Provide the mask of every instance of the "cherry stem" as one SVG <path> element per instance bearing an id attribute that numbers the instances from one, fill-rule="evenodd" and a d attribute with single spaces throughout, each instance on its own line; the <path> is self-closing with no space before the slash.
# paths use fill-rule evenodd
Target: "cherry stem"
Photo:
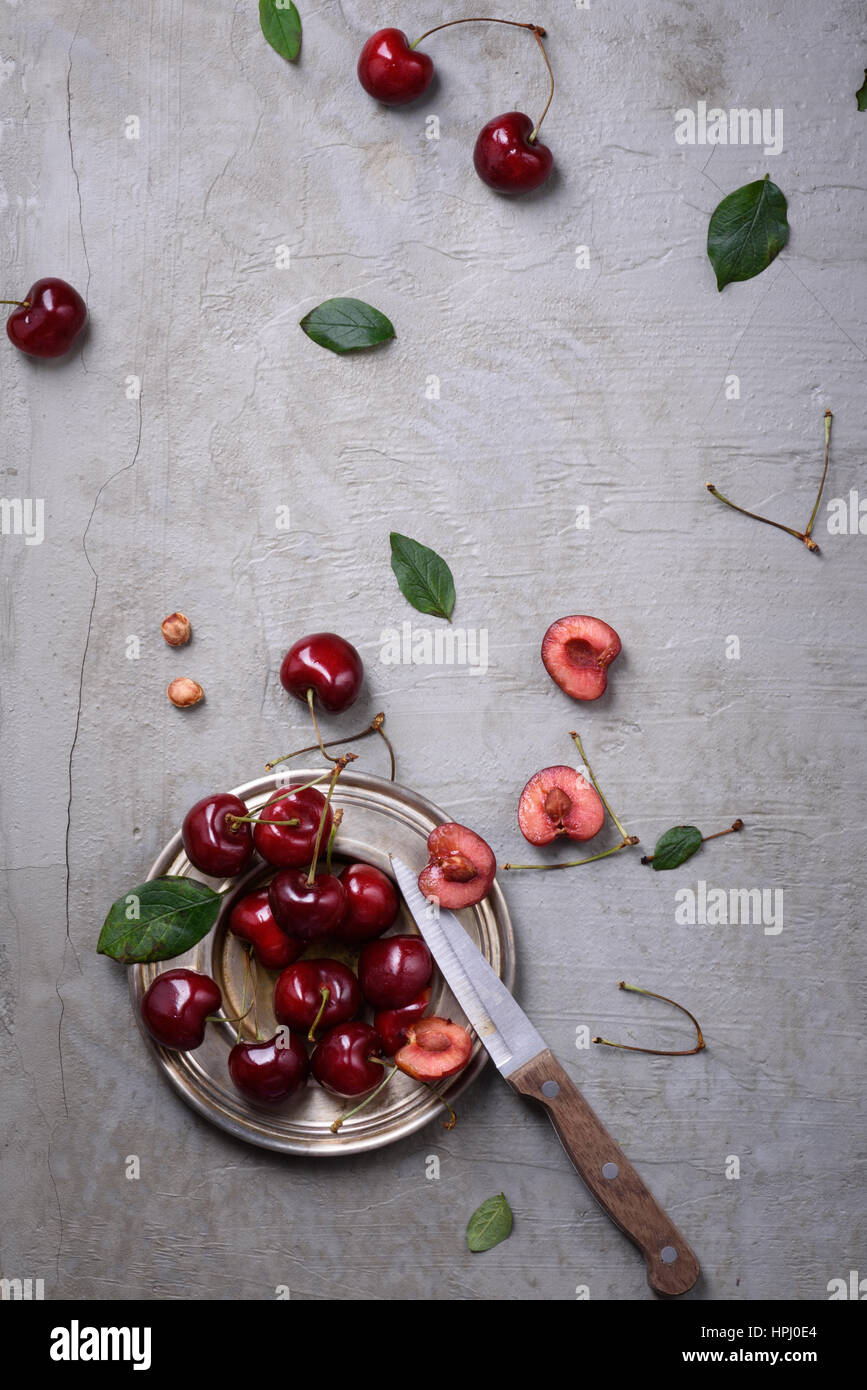
<path id="1" fill-rule="evenodd" d="M 695 1027 L 697 1035 L 696 1045 L 692 1049 L 678 1050 L 663 1050 L 646 1048 L 614 1042 L 598 1036 L 593 1037 L 591 1041 L 595 1044 L 601 1044 L 624 1050 L 628 1050 L 660 1056 L 678 1056 L 693 1055 L 705 1049 L 706 1045 L 698 1021 L 690 1011 L 672 999 L 642 988 L 618 981 L 618 989 L 639 994 L 657 999 L 672 1005 L 686 1015 Z"/>
<path id="2" fill-rule="evenodd" d="M 242 1016 L 237 1020 L 238 1028 L 236 1038 L 236 1045 L 240 1043 L 241 1037 L 241 1024 L 251 1009 L 244 1011 L 244 1007 L 246 998 L 246 990 L 250 972 L 250 966 L 252 958 L 253 947 L 251 945 L 246 952 L 246 956 L 244 976 L 242 990 Z"/>
<path id="3" fill-rule="evenodd" d="M 330 755 L 326 750 L 317 719 L 314 706 L 314 697 L 315 693 L 312 687 L 307 689 L 307 702 L 313 724 L 317 737 L 319 749 L 324 757 L 332 763 L 336 763 L 338 760 Z"/>
<path id="4" fill-rule="evenodd" d="M 0 300 L 0 304 L 7 305 L 15 305 L 18 307 L 31 307 L 31 301 L 24 301 L 6 300 L 4 299 Z"/>
<path id="5" fill-rule="evenodd" d="M 603 859 L 619 852 L 625 848 L 639 843 L 638 837 L 628 836 L 617 845 L 607 850 L 577 861 L 571 861 L 551 863 L 517 864 L 505 863 L 500 866 L 504 870 L 526 870 L 530 869 L 547 870 L 556 870 L 576 867 Z"/>
<path id="6" fill-rule="evenodd" d="M 300 818 L 293 818 L 285 820 L 275 820 L 267 819 L 254 815 L 241 816 L 227 815 L 226 820 L 227 826 L 232 833 L 242 824 L 247 823 L 255 824 L 300 826 Z"/>
<path id="7" fill-rule="evenodd" d="M 548 72 L 550 83 L 549 95 L 541 117 L 528 137 L 528 144 L 535 141 L 553 99 L 555 86 L 553 72 L 542 40 L 546 35 L 546 29 L 534 23 L 511 21 L 494 17 L 467 17 L 438 25 L 422 34 L 409 48 L 414 49 L 425 39 L 435 33 L 456 25 L 468 23 L 497 23 L 529 30 L 536 39 Z"/>
<path id="8" fill-rule="evenodd" d="M 453 1130 L 457 1123 L 457 1114 L 446 1098 L 439 1092 L 435 1088 L 431 1082 L 423 1081 L 420 1083 L 425 1086 L 440 1102 L 448 1112 L 448 1118 L 442 1122 L 444 1128 L 449 1131 Z"/>
<path id="9" fill-rule="evenodd" d="M 389 750 L 391 762 L 390 780 L 394 780 L 395 774 L 395 756 L 393 748 L 382 727 L 385 719 L 385 713 L 381 711 L 365 729 L 347 738 L 342 738 L 326 741 L 324 745 L 325 748 L 359 741 L 377 732 L 384 741 Z M 280 763 L 305 753 L 319 750 L 321 744 L 317 743 L 272 760 L 266 764 L 266 771 L 270 771 Z"/>
<path id="10" fill-rule="evenodd" d="M 381 1081 L 357 1106 L 345 1113 L 331 1124 L 330 1129 L 332 1133 L 336 1133 L 344 1122 L 360 1111 L 382 1091 L 398 1070 L 397 1066 L 393 1065 Z M 376 1062 L 384 1067 L 389 1066 L 382 1059 L 372 1056 L 367 1060 Z"/>
<path id="11" fill-rule="evenodd" d="M 315 1031 L 322 1018 L 324 1012 L 329 1001 L 331 992 L 328 986 L 324 985 L 320 987 L 321 1002 L 318 1011 L 312 1023 L 307 1036 L 310 1043 L 315 1042 Z"/>
<path id="12" fill-rule="evenodd" d="M 741 831 L 744 825 L 742 820 L 738 817 L 730 827 L 721 831 L 706 836 L 702 836 L 702 843 L 734 833 Z M 654 856 L 652 855 L 642 857 L 640 862 L 645 865 L 653 862 Z"/>
<path id="13" fill-rule="evenodd" d="M 342 808 L 337 808 L 334 813 L 332 827 L 329 836 L 326 851 L 326 870 L 330 874 L 332 863 L 332 852 L 337 833 L 343 817 L 343 812 Z"/>
<path id="14" fill-rule="evenodd" d="M 604 806 L 609 815 L 624 838 L 624 843 L 638 843 L 637 839 L 628 836 L 627 831 L 613 811 L 601 789 L 586 757 L 579 735 L 574 731 L 570 731 L 570 735 L 577 747 L 583 763 Z"/>
<path id="15" fill-rule="evenodd" d="M 826 480 L 829 464 L 832 412 L 826 409 L 824 418 L 825 426 L 825 445 L 824 468 L 815 504 L 808 524 L 803 532 L 761 515 L 752 512 L 734 503 L 726 497 L 711 483 L 706 484 L 707 490 L 719 500 L 734 510 L 750 518 L 784 531 L 800 541 L 812 552 L 819 553 L 820 548 L 812 537 L 812 531 L 818 511 Z"/>
<path id="16" fill-rule="evenodd" d="M 328 789 L 320 818 L 311 864 L 307 879 L 308 886 L 312 885 L 315 880 L 317 863 L 326 819 L 327 819 L 330 802 L 338 778 L 348 763 L 355 760 L 357 755 L 348 752 L 337 759 L 330 780 Z"/>

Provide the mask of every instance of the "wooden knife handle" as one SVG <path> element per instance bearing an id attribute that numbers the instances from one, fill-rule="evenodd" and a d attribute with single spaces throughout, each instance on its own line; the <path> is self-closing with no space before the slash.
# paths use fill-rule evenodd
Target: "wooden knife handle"
<path id="1" fill-rule="evenodd" d="M 687 1292 L 696 1283 L 701 1269 L 696 1256 L 550 1050 L 547 1049 L 506 1077 L 514 1090 L 543 1104 L 576 1171 L 607 1214 L 640 1250 L 646 1260 L 648 1285 L 659 1294 L 673 1296 Z"/>

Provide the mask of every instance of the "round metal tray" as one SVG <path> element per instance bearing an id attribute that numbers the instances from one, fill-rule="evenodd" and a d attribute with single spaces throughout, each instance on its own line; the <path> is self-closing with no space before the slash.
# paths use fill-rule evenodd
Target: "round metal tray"
<path id="1" fill-rule="evenodd" d="M 340 1100 L 310 1080 L 305 1091 L 279 1107 L 260 1107 L 239 1094 L 228 1077 L 227 1058 L 237 1035 L 237 1025 L 209 1024 L 203 1045 L 188 1053 L 170 1051 L 155 1043 L 140 1025 L 140 999 L 159 972 L 182 966 L 212 975 L 222 990 L 225 1013 L 239 1016 L 246 972 L 247 1006 L 255 986 L 261 1037 L 273 1036 L 277 1028 L 272 1001 L 277 973 L 255 963 L 248 973 L 246 950 L 226 929 L 230 904 L 237 896 L 265 884 L 276 871 L 258 858 L 238 880 L 218 882 L 199 873 L 186 858 L 179 831 L 160 853 L 147 878 L 185 874 L 220 888 L 232 886 L 214 929 L 192 950 L 169 961 L 129 967 L 129 985 L 136 1019 L 155 1060 L 174 1089 L 197 1112 L 235 1137 L 282 1153 L 315 1156 L 350 1154 L 374 1149 L 404 1138 L 445 1112 L 429 1089 L 398 1072 L 375 1100 L 333 1134 L 329 1128 L 334 1119 L 357 1102 Z M 349 769 L 342 774 L 332 797 L 332 806 L 343 808 L 343 819 L 334 844 L 337 861 L 364 860 L 390 873 L 389 852 L 419 870 L 427 861 L 427 838 L 432 828 L 450 818 L 424 798 L 402 785 Z M 502 893 L 496 881 L 484 901 L 457 914 L 473 941 L 510 989 L 514 984 L 515 957 L 512 927 Z M 311 781 L 322 768 L 271 774 L 233 789 L 255 813 L 279 787 Z M 429 1012 L 468 1026 L 466 1017 L 439 972 L 435 970 Z M 453 1102 L 476 1079 L 488 1056 L 477 1039 L 467 1068 L 439 1090 Z M 353 963 L 356 954 L 334 943 L 319 942 L 304 953 L 311 956 L 333 955 Z M 404 902 L 391 933 L 417 931 Z M 253 1012 L 241 1024 L 242 1038 L 255 1039 Z"/>

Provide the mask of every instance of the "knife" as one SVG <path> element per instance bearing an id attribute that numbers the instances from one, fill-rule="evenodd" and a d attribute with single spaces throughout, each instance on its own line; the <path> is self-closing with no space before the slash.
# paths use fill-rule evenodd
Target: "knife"
<path id="1" fill-rule="evenodd" d="M 687 1292 L 698 1280 L 700 1267 L 695 1254 L 644 1183 L 519 1005 L 452 913 L 427 900 L 418 887 L 416 874 L 398 858 L 390 856 L 397 882 L 420 933 L 463 1011 L 503 1077 L 515 1091 L 543 1105 L 573 1166 L 603 1210 L 644 1255 L 649 1286 L 660 1295 L 673 1296 Z"/>

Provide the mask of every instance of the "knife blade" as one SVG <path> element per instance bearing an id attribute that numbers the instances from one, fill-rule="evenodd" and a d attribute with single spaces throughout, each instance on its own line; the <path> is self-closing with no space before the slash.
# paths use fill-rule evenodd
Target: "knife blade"
<path id="1" fill-rule="evenodd" d="M 669 1297 L 687 1292 L 700 1276 L 700 1266 L 693 1252 L 501 980 L 452 913 L 424 897 L 418 886 L 416 873 L 392 854 L 394 874 L 416 926 L 464 1013 L 502 1075 L 514 1090 L 544 1106 L 573 1166 L 601 1207 L 644 1255 L 649 1285 L 658 1293 Z"/>

